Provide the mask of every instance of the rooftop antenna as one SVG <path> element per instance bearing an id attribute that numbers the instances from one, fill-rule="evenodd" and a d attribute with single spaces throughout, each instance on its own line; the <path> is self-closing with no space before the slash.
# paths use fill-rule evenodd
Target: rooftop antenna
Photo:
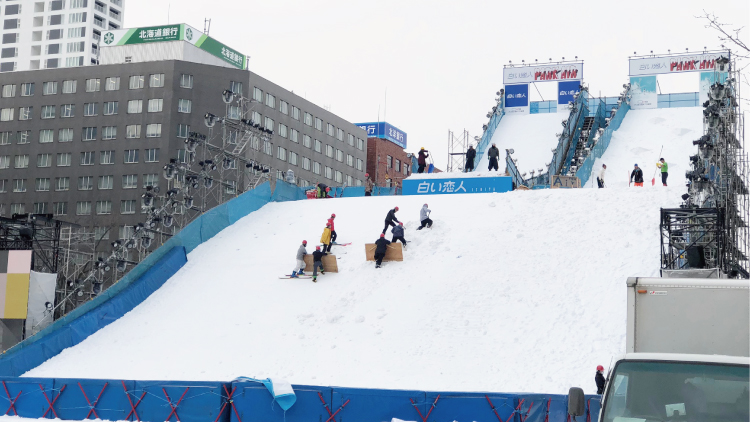
<path id="1" fill-rule="evenodd" d="M 211 22 L 211 19 L 205 18 L 204 19 L 204 34 L 209 35 Z"/>
<path id="2" fill-rule="evenodd" d="M 168 24 L 170 24 L 170 15 L 171 7 L 171 3 L 169 3 L 168 6 L 168 20 L 167 18 Z"/>

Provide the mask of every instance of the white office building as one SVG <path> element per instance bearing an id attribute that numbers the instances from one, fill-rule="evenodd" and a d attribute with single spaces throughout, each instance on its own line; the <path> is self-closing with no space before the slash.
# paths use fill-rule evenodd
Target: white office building
<path id="1" fill-rule="evenodd" d="M 97 63 L 99 55 L 99 41 L 103 32 L 121 28 L 124 16 L 124 0 L 0 0 L 0 19 L 2 20 L 0 52 L 0 72 L 84 66 Z"/>

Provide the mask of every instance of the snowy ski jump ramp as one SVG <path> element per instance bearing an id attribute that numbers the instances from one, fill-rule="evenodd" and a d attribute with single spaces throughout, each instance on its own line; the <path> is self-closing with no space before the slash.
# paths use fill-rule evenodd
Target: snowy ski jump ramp
<path id="1" fill-rule="evenodd" d="M 296 384 L 331 385 L 354 387 L 464 391 L 525 391 L 563 394 L 574 384 L 592 394 L 594 369 L 625 349 L 625 281 L 628 276 L 656 276 L 659 268 L 659 207 L 676 207 L 685 188 L 676 182 L 674 187 L 653 189 L 628 188 L 522 191 L 482 194 L 353 198 L 272 203 L 243 218 L 191 252 L 186 265 L 134 310 L 24 376 L 164 380 L 229 380 L 239 376 L 282 377 Z M 312 251 L 330 214 L 335 213 L 339 240 L 353 245 L 332 249 L 339 257 L 339 273 L 320 276 L 318 281 L 278 279 L 293 269 L 295 252 L 303 238 Z M 402 262 L 387 262 L 381 270 L 365 260 L 364 244 L 373 242 L 381 232 L 386 212 L 397 205 L 410 242 Z M 420 208 L 427 201 L 435 227 L 416 232 Z"/>

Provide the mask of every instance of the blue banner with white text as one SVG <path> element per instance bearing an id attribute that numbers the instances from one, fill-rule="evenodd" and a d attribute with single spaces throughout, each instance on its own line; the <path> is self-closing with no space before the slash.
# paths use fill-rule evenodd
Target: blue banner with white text
<path id="1" fill-rule="evenodd" d="M 513 189 L 512 177 L 502 176 L 496 177 L 479 177 L 457 178 L 433 179 L 403 179 L 403 195 L 456 194 L 471 193 L 503 192 L 507 192 Z"/>

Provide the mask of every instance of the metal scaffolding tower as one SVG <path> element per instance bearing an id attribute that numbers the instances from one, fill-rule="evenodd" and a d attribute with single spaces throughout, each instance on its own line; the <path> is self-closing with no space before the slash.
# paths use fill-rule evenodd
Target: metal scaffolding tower
<path id="1" fill-rule="evenodd" d="M 470 144 L 470 139 L 469 132 L 464 129 L 460 136 L 456 136 L 453 131 L 449 130 L 448 135 L 448 151 L 447 172 L 459 172 L 465 170 L 465 164 L 466 152 Z"/>

